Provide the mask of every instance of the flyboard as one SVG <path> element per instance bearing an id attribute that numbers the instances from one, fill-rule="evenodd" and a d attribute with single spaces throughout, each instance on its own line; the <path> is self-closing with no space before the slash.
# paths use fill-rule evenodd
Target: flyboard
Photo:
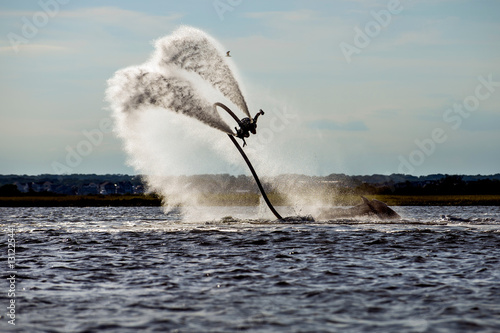
<path id="1" fill-rule="evenodd" d="M 214 108 L 220 107 L 226 111 L 237 123 L 239 128 L 236 129 L 236 135 L 227 134 L 229 138 L 233 143 L 242 156 L 250 170 L 258 186 L 262 196 L 271 211 L 278 220 L 284 220 L 278 212 L 277 212 L 268 198 L 255 170 L 247 156 L 239 144 L 233 136 L 243 139 L 244 145 L 245 147 L 246 143 L 244 138 L 249 137 L 250 133 L 256 134 L 256 123 L 259 116 L 265 114 L 261 109 L 254 118 L 244 118 L 240 120 L 227 106 L 218 102 L 214 104 Z"/>

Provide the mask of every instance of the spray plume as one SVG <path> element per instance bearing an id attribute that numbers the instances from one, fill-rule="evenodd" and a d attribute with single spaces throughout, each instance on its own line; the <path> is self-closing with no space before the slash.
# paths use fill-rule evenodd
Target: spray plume
<path id="1" fill-rule="evenodd" d="M 188 72 L 195 73 L 221 93 L 243 111 L 246 115 L 250 116 L 246 103 L 239 86 L 231 70 L 218 49 L 215 40 L 202 31 L 191 27 L 181 27 L 172 34 L 156 41 L 155 46 L 155 51 L 151 59 L 143 65 L 123 69 L 115 73 L 114 77 L 108 81 L 107 99 L 115 112 L 132 113 L 145 108 L 158 107 L 193 117 L 213 127 L 229 134 L 233 133 L 229 126 L 223 121 L 213 106 L 214 103 L 202 98 L 203 93 L 196 88 L 196 82 Z"/>
<path id="2" fill-rule="evenodd" d="M 197 205 L 197 191 L 190 191 L 190 184 L 183 182 L 183 177 L 172 177 L 167 175 L 188 173 L 194 164 L 203 163 L 196 159 L 200 151 L 214 151 L 226 159 L 234 161 L 238 158 L 227 144 L 227 138 L 211 128 L 233 135 L 231 127 L 225 122 L 212 104 L 224 97 L 243 112 L 246 116 L 250 116 L 246 102 L 228 61 L 223 55 L 223 50 L 215 40 L 202 31 L 191 27 L 182 26 L 170 35 L 155 41 L 155 52 L 148 61 L 141 65 L 120 69 L 108 82 L 106 98 L 112 110 L 115 123 L 115 131 L 122 140 L 129 157 L 128 163 L 144 176 L 149 190 L 158 193 L 167 199 L 166 209 L 179 204 L 187 205 Z"/>

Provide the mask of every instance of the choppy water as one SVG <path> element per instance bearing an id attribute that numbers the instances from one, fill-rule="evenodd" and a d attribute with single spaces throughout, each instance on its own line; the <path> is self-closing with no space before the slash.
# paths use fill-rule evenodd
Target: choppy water
<path id="1" fill-rule="evenodd" d="M 324 222 L 297 222 L 285 223 L 243 218 L 259 213 L 255 208 L 219 208 L 221 217 L 230 215 L 236 218 L 192 223 L 182 222 L 177 214 L 164 215 L 159 208 L 0 208 L 3 256 L 1 272 L 10 271 L 7 259 L 7 234 L 12 227 L 16 244 L 15 326 L 10 325 L 6 307 L 12 298 L 7 295 L 9 282 L 2 278 L 0 331 L 37 332 L 421 332 L 500 332 L 500 207 L 396 207 L 406 220 L 396 223 L 347 220 Z"/>

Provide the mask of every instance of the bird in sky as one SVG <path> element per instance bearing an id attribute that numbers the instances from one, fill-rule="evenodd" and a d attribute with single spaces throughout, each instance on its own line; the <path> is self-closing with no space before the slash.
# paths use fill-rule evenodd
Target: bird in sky
<path id="1" fill-rule="evenodd" d="M 231 57 L 230 52 L 231 51 L 227 51 L 226 56 L 227 57 Z"/>

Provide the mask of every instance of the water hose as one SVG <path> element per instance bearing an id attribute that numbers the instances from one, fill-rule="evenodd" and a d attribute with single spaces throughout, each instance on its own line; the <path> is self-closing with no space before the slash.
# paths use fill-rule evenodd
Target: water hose
<path id="1" fill-rule="evenodd" d="M 250 170 L 267 205 L 276 218 L 280 220 L 284 220 L 281 216 L 275 209 L 268 198 L 262 185 L 250 161 L 245 153 L 239 144 L 236 140 L 233 135 L 228 134 L 228 136 L 242 156 Z M 218 102 L 214 104 L 214 108 L 218 106 L 222 108 L 232 116 L 237 122 L 240 127 L 241 125 L 241 121 L 228 107 L 221 103 Z"/>

